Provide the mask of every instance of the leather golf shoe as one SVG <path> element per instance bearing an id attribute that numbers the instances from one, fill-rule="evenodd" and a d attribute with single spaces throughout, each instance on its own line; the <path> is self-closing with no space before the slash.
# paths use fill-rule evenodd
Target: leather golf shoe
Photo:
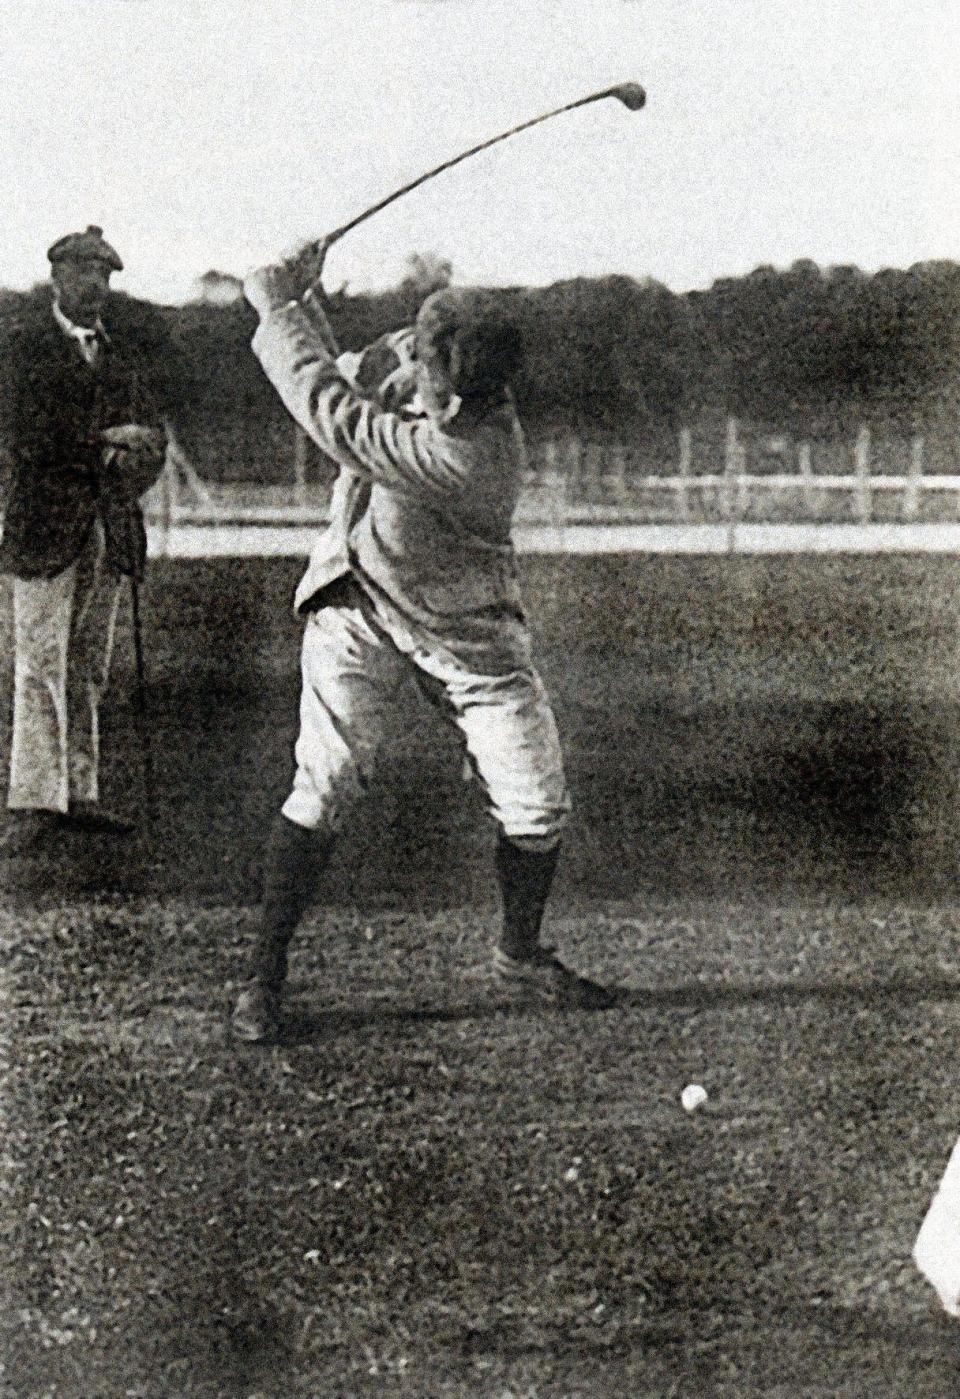
<path id="1" fill-rule="evenodd" d="M 278 1038 L 280 1029 L 279 1016 L 280 996 L 261 984 L 256 982 L 246 988 L 238 998 L 230 1019 L 230 1028 L 234 1038 L 250 1043 L 272 1043 Z"/>
<path id="2" fill-rule="evenodd" d="M 561 961 L 552 947 L 538 947 L 531 957 L 521 959 L 512 957 L 498 947 L 493 954 L 493 975 L 502 985 L 549 1005 L 565 1009 L 604 1010 L 612 1008 L 617 1002 L 616 992 L 612 989 L 574 972 Z"/>

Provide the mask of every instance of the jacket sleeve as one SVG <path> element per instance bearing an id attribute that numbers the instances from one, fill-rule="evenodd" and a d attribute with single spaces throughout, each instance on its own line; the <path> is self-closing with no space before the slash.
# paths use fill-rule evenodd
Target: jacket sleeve
<path id="1" fill-rule="evenodd" d="M 9 381 L 9 394 L 7 418 L 7 435 L 14 460 L 28 466 L 41 462 L 50 455 L 56 439 L 59 422 L 57 402 L 49 376 L 41 338 L 34 327 L 28 326 L 20 329 L 14 338 L 8 363 Z M 89 461 L 85 458 L 83 465 L 93 464 L 92 450 Z M 77 465 L 81 454 L 76 451 Z"/>
<path id="2" fill-rule="evenodd" d="M 291 415 L 321 448 L 341 464 L 382 485 L 449 497 L 461 493 L 469 464 L 465 455 L 428 420 L 412 421 L 379 409 L 377 405 L 359 396 L 341 376 L 314 317 L 296 302 L 266 314 L 253 339 L 253 350 Z"/>

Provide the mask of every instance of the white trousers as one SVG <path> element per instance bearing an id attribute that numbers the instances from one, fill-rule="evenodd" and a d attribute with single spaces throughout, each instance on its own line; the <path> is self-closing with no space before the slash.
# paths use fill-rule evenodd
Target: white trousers
<path id="1" fill-rule="evenodd" d="M 293 789 L 283 808 L 284 817 L 305 828 L 337 831 L 366 787 L 401 685 L 411 679 L 457 728 L 464 739 L 470 765 L 484 790 L 491 815 L 509 838 L 535 848 L 554 845 L 569 816 L 570 806 L 557 727 L 542 681 L 532 666 L 502 675 L 476 675 L 429 651 L 401 652 L 365 605 L 326 607 L 309 617 L 303 639 L 300 726 L 295 752 L 296 768 Z"/>
<path id="2" fill-rule="evenodd" d="M 97 523 L 81 557 L 56 577 L 13 581 L 14 643 L 14 689 L 12 742 L 8 804 L 11 809 L 41 809 L 66 813 L 72 800 L 98 801 L 99 795 L 99 706 L 108 681 L 122 582 L 120 575 L 105 562 L 102 530 Z"/>

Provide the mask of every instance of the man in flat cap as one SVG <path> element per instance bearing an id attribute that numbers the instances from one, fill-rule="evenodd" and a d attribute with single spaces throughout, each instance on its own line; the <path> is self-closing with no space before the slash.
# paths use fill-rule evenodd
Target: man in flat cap
<path id="1" fill-rule="evenodd" d="M 9 815 L 0 850 L 7 855 L 29 852 L 69 826 L 118 833 L 130 827 L 101 808 L 99 776 L 99 706 L 108 678 L 123 575 L 142 576 L 146 536 L 138 501 L 162 470 L 166 439 L 143 350 L 146 342 L 128 306 L 109 296 L 110 276 L 124 265 L 97 226 L 60 238 L 49 250 L 51 285 L 29 298 L 9 353 L 8 437 L 14 465 L 0 541 L 0 571 L 12 575 L 15 655 L 12 746 L 8 797 Z"/>
<path id="2" fill-rule="evenodd" d="M 377 397 L 365 397 L 344 378 L 320 297 L 310 288 L 323 262 L 320 254 L 261 269 L 246 280 L 245 293 L 261 319 L 252 347 L 294 420 L 340 465 L 327 532 L 320 538 L 294 602 L 305 618 L 300 715 L 293 786 L 270 836 L 250 983 L 236 1003 L 231 1024 L 237 1038 L 258 1042 L 276 1037 L 289 944 L 341 827 L 369 780 L 402 683 L 412 683 L 457 730 L 498 832 L 496 862 L 504 916 L 490 971 L 504 984 L 534 997 L 588 1010 L 612 1004 L 610 991 L 570 970 L 540 939 L 541 923 L 570 806 L 556 724 L 542 683 L 534 667 L 509 532 L 527 461 L 510 385 L 521 364 L 519 337 L 487 293 L 446 289 L 426 299 L 412 337 L 421 417 L 388 411 Z M 393 390 L 405 373 L 409 337 L 394 346 Z"/>

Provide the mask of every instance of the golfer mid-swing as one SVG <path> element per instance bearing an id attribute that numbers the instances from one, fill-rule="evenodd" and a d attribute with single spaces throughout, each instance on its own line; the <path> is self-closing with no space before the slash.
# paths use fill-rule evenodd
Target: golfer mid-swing
<path id="1" fill-rule="evenodd" d="M 369 777 L 401 682 L 409 676 L 455 723 L 498 830 L 496 863 L 503 903 L 503 924 L 491 971 L 503 981 L 551 1002 L 600 1009 L 613 1003 L 610 991 L 570 971 L 540 940 L 540 925 L 570 807 L 555 719 L 533 663 L 509 533 L 526 463 L 524 445 L 509 386 L 521 359 L 517 332 L 495 311 L 488 293 L 447 290 L 435 293 L 423 304 L 415 328 L 417 388 L 426 414 L 414 419 L 389 412 L 354 390 L 337 369 L 335 342 L 318 298 L 304 287 L 317 275 L 297 259 L 252 273 L 245 283 L 246 296 L 261 317 L 252 348 L 292 416 L 340 466 L 328 528 L 320 539 L 294 602 L 306 619 L 302 653 L 302 689 L 294 782 L 269 841 L 251 983 L 241 994 L 231 1019 L 234 1034 L 251 1042 L 275 1037 L 289 943 L 335 839 Z"/>

